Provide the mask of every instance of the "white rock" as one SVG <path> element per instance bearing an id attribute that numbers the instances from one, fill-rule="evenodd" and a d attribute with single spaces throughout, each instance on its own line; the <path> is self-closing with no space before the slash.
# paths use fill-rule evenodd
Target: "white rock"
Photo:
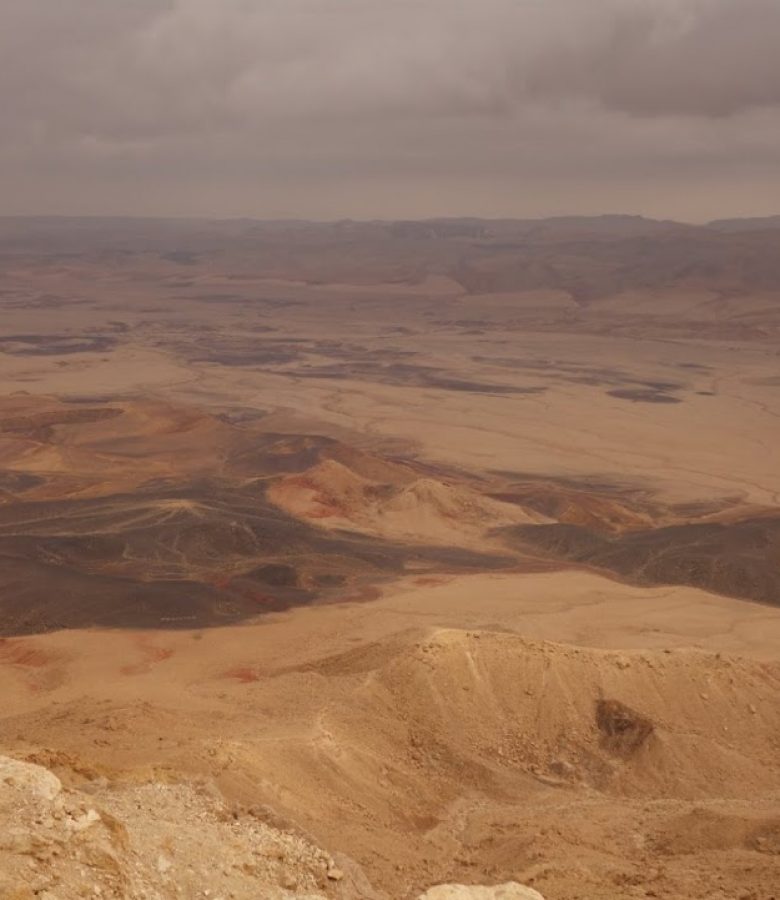
<path id="1" fill-rule="evenodd" d="M 435 886 L 420 896 L 417 900 L 544 900 L 541 894 L 533 889 L 514 882 L 490 887 L 484 886 L 469 886 L 453 884 Z"/>
<path id="2" fill-rule="evenodd" d="M 0 755 L 0 788 L 7 786 L 27 793 L 41 800 L 48 801 L 53 801 L 62 789 L 61 781 L 46 768 L 33 764 L 23 762 L 6 757 Z"/>
<path id="3" fill-rule="evenodd" d="M 68 821 L 69 830 L 75 833 L 84 831 L 102 819 L 100 815 L 95 809 L 89 809 L 81 815 L 74 819 Z"/>

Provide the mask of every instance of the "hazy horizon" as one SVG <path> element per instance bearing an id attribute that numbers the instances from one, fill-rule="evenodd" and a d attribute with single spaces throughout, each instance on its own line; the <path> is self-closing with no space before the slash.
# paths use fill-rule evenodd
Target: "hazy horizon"
<path id="1" fill-rule="evenodd" d="M 523 218 L 602 214 L 605 209 L 696 223 L 722 218 L 773 215 L 780 207 L 780 82 L 773 42 L 780 26 L 780 5 L 769 0 L 548 0 L 544 3 L 507 0 L 403 2 L 304 0 L 298 3 L 197 0 L 63 0 L 55 6 L 43 0 L 0 0 L 0 95 L 5 115 L 0 144 L 0 181 L 6 214 L 339 220 L 446 217 Z"/>
<path id="2" fill-rule="evenodd" d="M 353 217 L 349 216 L 320 218 L 297 216 L 264 217 L 256 215 L 181 215 L 160 213 L 153 215 L 113 213 L 93 213 L 87 214 L 71 213 L 43 212 L 39 213 L 0 213 L 0 220 L 67 220 L 177 222 L 255 222 L 261 224 L 301 223 L 318 225 L 359 224 L 375 224 L 402 222 L 443 222 L 447 221 L 518 222 L 613 219 L 639 220 L 695 227 L 705 227 L 725 221 L 768 221 L 780 219 L 780 213 L 769 213 L 758 216 L 749 215 L 723 216 L 699 221 L 678 219 L 668 216 L 646 216 L 640 213 L 624 212 L 601 212 L 589 214 L 567 213 L 534 216 L 530 215 L 484 216 L 468 214 L 438 215 L 425 215 L 391 217 L 379 216 Z"/>

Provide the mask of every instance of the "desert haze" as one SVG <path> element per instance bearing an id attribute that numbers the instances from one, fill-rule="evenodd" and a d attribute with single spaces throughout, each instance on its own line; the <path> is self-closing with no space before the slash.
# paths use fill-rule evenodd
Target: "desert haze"
<path id="1" fill-rule="evenodd" d="M 0 221 L 0 898 L 409 900 L 415 898 L 766 900 L 780 893 L 780 218 L 719 220 L 702 226 L 618 215 L 519 220 L 303 221 L 19 217 Z"/>

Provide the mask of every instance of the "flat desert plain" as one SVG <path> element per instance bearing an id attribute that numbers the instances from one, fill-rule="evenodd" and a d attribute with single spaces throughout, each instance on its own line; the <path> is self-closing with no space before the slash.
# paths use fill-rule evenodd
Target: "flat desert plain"
<path id="1" fill-rule="evenodd" d="M 435 883 L 527 883 L 549 900 L 650 897 L 767 900 L 780 895 L 780 275 L 780 230 L 609 218 L 542 222 L 304 223 L 0 220 L 0 749 L 7 757 L 53 771 L 64 787 L 69 838 L 53 838 L 63 818 L 40 810 L 24 792 L 0 796 L 0 811 L 26 825 L 0 844 L 0 896 L 415 898 Z"/>

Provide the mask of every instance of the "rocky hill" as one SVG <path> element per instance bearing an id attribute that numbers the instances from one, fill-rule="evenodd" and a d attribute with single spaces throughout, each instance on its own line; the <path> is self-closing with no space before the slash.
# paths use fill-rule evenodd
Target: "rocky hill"
<path id="1" fill-rule="evenodd" d="M 99 779 L 83 784 L 79 790 L 65 787 L 55 773 L 40 765 L 0 756 L 0 897 L 4 900 L 74 900 L 86 897 L 122 900 L 170 900 L 174 898 L 233 898 L 237 900 L 367 900 L 382 897 L 372 889 L 358 865 L 347 859 L 337 861 L 301 834 L 272 825 L 268 809 L 231 809 L 211 784 L 149 782 L 118 785 Z M 539 892 L 510 882 L 493 888 L 443 885 L 427 891 L 420 900 L 541 900 Z"/>

